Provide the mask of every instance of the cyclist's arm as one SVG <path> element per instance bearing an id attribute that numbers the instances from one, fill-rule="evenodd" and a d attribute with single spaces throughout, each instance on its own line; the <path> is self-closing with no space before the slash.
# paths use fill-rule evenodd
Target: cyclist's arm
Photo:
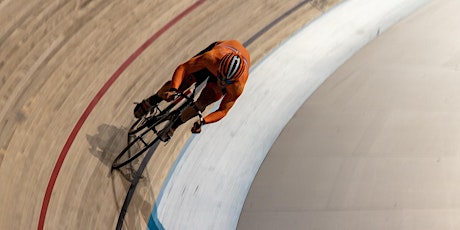
<path id="1" fill-rule="evenodd" d="M 232 90 L 228 90 L 227 94 L 225 95 L 220 104 L 219 108 L 215 111 L 204 117 L 205 124 L 213 123 L 218 121 L 225 117 L 226 115 L 233 106 L 238 97 L 242 94 L 242 90 L 237 90 L 239 91 L 235 92 Z"/>
<path id="2" fill-rule="evenodd" d="M 213 57 L 207 54 L 202 54 L 204 55 L 197 56 L 192 58 L 186 62 L 178 66 L 175 71 L 172 80 L 171 88 L 178 89 L 183 79 L 193 73 L 203 69 L 208 68 L 213 65 Z"/>

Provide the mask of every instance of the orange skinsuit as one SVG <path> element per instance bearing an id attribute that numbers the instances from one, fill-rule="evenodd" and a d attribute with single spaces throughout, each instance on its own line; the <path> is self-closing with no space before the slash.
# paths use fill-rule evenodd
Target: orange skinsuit
<path id="1" fill-rule="evenodd" d="M 249 53 L 241 43 L 235 40 L 230 40 L 226 41 L 217 41 L 214 46 L 209 50 L 204 50 L 186 62 L 178 66 L 175 71 L 172 80 L 168 82 L 158 91 L 158 95 L 162 97 L 163 93 L 171 89 L 177 89 L 183 91 L 197 81 L 195 74 L 207 68 L 210 74 L 206 85 L 195 103 L 199 110 L 203 111 L 210 104 L 217 101 L 224 96 L 217 110 L 204 117 L 205 124 L 216 122 L 223 118 L 233 106 L 235 102 L 242 93 L 248 78 L 250 63 L 250 57 Z M 235 82 L 227 85 L 218 78 L 217 78 L 219 66 L 222 57 L 231 52 L 238 54 L 243 57 L 245 64 L 245 69 L 242 74 Z M 180 118 L 184 122 L 197 115 L 197 111 L 190 107 Z"/>

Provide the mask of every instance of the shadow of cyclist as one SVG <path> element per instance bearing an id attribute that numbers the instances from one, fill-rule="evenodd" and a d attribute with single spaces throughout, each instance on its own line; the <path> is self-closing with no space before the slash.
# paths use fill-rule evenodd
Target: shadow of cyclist
<path id="1" fill-rule="evenodd" d="M 90 153 L 95 156 L 105 165 L 111 168 L 113 161 L 116 157 L 127 145 L 128 137 L 127 135 L 129 127 L 121 127 L 121 128 L 111 125 L 103 124 L 97 127 L 98 133 L 92 136 L 87 134 L 86 137 L 89 143 L 90 148 L 89 149 Z M 153 145 L 152 148 L 145 152 L 131 163 L 123 167 L 119 170 L 122 174 L 127 180 L 131 180 L 140 163 L 145 156 L 147 152 L 155 152 L 158 145 Z"/>
<path id="2" fill-rule="evenodd" d="M 97 127 L 98 133 L 93 136 L 87 134 L 86 137 L 89 143 L 90 148 L 89 149 L 90 153 L 99 159 L 105 166 L 111 167 L 113 160 L 120 151 L 126 146 L 127 141 L 127 137 L 128 127 L 121 127 L 121 128 L 111 125 L 103 124 Z"/>

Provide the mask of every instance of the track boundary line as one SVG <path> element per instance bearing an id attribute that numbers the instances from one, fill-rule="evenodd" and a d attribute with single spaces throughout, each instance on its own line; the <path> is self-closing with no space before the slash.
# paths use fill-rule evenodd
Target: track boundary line
<path id="1" fill-rule="evenodd" d="M 137 57 L 148 47 L 163 34 L 174 25 L 187 15 L 205 2 L 207 0 L 198 0 L 174 18 L 155 33 L 132 54 L 129 57 L 115 72 L 98 92 L 89 104 L 77 122 L 69 136 L 60 154 L 50 177 L 43 200 L 37 230 L 43 230 L 47 212 L 53 189 L 61 168 L 69 150 L 81 128 L 99 101 L 118 78 Z"/>

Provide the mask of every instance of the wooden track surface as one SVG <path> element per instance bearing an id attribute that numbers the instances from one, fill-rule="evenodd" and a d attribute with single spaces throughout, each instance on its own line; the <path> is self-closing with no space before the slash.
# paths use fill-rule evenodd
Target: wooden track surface
<path id="1" fill-rule="evenodd" d="M 22 0 L 0 0 L 0 145 L 0 200 L 2 207 L 0 211 L 0 229 L 32 229 L 37 228 L 45 194 L 56 163 L 67 143 L 71 143 L 51 194 L 44 224 L 45 229 L 113 229 L 129 183 L 118 174 L 110 174 L 110 166 L 114 156 L 124 147 L 127 128 L 133 120 L 133 103 L 150 95 L 165 81 L 170 78 L 176 66 L 215 40 L 236 39 L 245 42 L 301 1 L 290 0 L 280 1 L 242 0 L 226 1 L 220 0 L 206 1 L 167 30 L 128 66 L 95 105 L 71 142 L 69 137 L 89 105 L 103 86 L 121 65 L 148 39 L 196 1 L 146 1 L 142 0 L 120 1 L 85 0 L 58 1 L 46 0 L 26 1 Z M 145 177 L 139 185 L 125 221 L 130 229 L 142 228 L 147 223 L 155 199 L 178 153 L 189 136 L 189 123 L 177 130 L 172 142 L 160 145 L 145 172 Z M 264 33 L 248 46 L 252 56 L 252 63 L 256 63 L 270 50 L 298 29 L 340 0 L 315 0 L 301 7 Z"/>

